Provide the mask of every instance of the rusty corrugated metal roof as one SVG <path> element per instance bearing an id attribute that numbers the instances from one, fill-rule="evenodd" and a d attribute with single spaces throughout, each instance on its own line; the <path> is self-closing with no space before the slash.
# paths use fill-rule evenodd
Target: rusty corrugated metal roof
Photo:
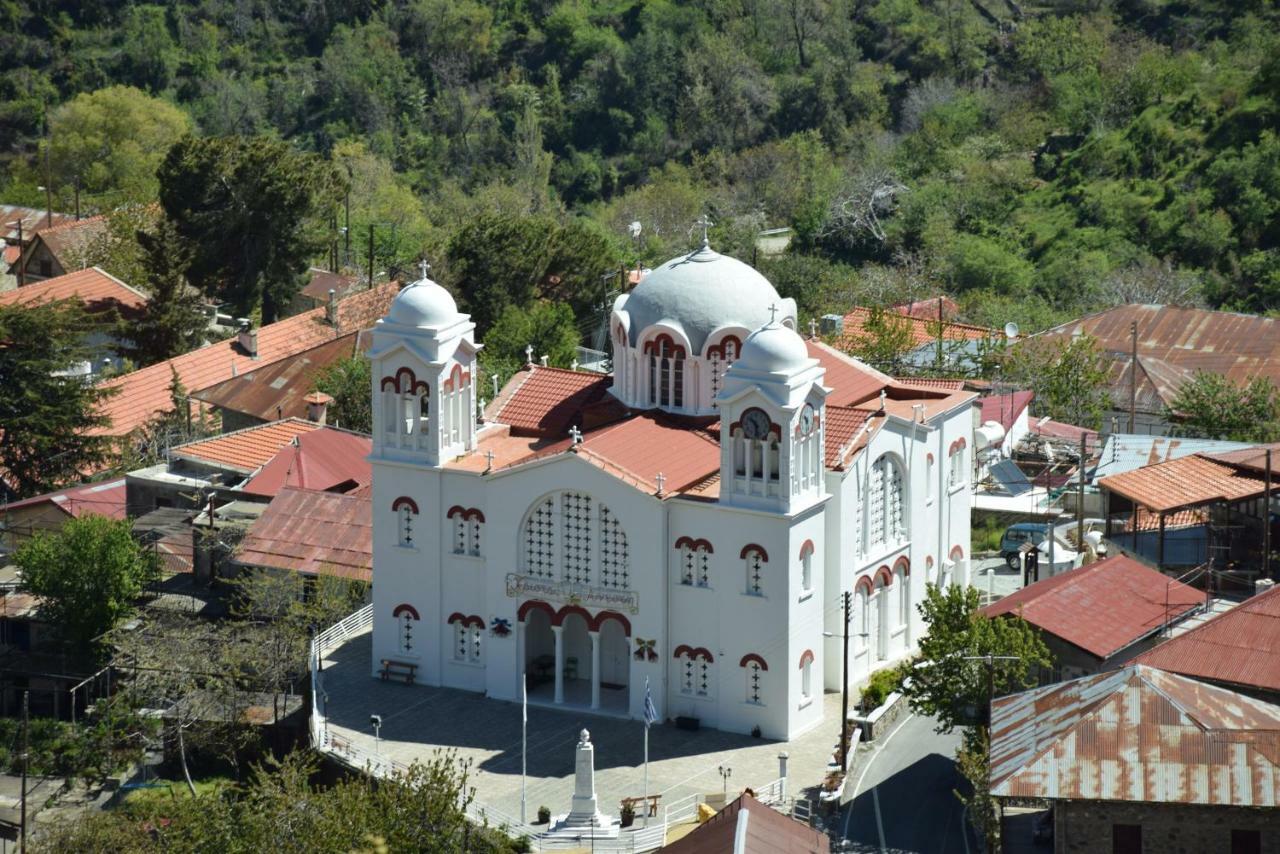
<path id="1" fill-rule="evenodd" d="M 284 488 L 249 530 L 238 548 L 236 560 L 242 564 L 368 581 L 372 580 L 372 544 L 371 505 L 370 498 L 308 490 Z"/>
<path id="2" fill-rule="evenodd" d="M 1280 694 L 1280 586 L 1252 598 L 1176 638 L 1167 641 L 1138 657 L 1135 661 L 1188 676 Z"/>
<path id="3" fill-rule="evenodd" d="M 1120 495 L 1137 504 L 1156 512 L 1195 507 L 1222 500 L 1233 502 L 1265 494 L 1265 482 L 1261 476 L 1201 454 L 1195 454 L 1100 479 L 1097 484 L 1103 490 Z"/>
<path id="4" fill-rule="evenodd" d="M 1280 784 L 1280 707 L 1138 663 L 1122 668 L 997 699 L 992 710 L 991 793 L 998 797 L 1127 801 L 1186 804 L 1275 807 Z"/>
<path id="5" fill-rule="evenodd" d="M 307 416 L 307 406 L 303 398 L 315 388 L 316 380 L 324 369 L 355 352 L 358 333 L 354 331 L 289 358 L 283 359 L 215 384 L 192 394 L 191 398 L 221 408 L 267 421 Z"/>

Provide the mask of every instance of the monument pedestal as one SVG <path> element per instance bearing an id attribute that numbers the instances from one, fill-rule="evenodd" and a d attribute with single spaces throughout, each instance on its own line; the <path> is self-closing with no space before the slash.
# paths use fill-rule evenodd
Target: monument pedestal
<path id="1" fill-rule="evenodd" d="M 570 812 L 553 819 L 550 830 L 545 836 L 551 838 L 613 838 L 618 836 L 621 827 L 618 820 L 599 811 L 594 786 L 594 748 L 589 739 L 589 732 L 583 728 L 576 750 L 575 759 L 575 790 L 572 799 Z"/>

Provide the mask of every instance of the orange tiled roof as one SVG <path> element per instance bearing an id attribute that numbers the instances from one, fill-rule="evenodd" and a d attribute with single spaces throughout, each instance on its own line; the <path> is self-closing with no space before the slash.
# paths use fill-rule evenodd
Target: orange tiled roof
<path id="1" fill-rule="evenodd" d="M 1102 478 L 1098 483 L 1101 488 L 1124 497 L 1150 510 L 1158 512 L 1193 507 L 1220 500 L 1233 501 L 1265 494 L 1265 484 L 1262 477 L 1201 455 L 1196 454 Z"/>
<path id="2" fill-rule="evenodd" d="M 124 436 L 172 408 L 170 389 L 173 372 L 189 392 L 198 391 L 242 373 L 261 368 L 278 360 L 291 357 L 342 335 L 372 327 L 387 311 L 398 290 L 398 283 L 391 282 L 353 294 L 338 303 L 336 328 L 325 321 L 325 308 L 321 307 L 262 327 L 258 331 L 258 359 L 252 358 L 241 349 L 235 339 L 217 342 L 180 356 L 110 380 L 103 387 L 121 389 L 101 405 L 100 411 L 111 419 L 111 426 L 99 430 L 104 435 Z"/>
<path id="3" fill-rule="evenodd" d="M 964 390 L 966 384 L 965 380 L 959 379 L 932 377 L 895 377 L 895 382 L 905 386 L 935 390 L 952 391 Z"/>
<path id="4" fill-rule="evenodd" d="M 138 315 L 147 303 L 147 297 L 99 268 L 93 267 L 44 280 L 34 284 L 0 294 L 0 305 L 37 305 L 61 300 L 76 299 L 83 303 L 86 311 L 92 314 L 114 309 L 126 317 Z"/>
<path id="5" fill-rule="evenodd" d="M 869 410 L 843 407 L 827 406 L 826 411 L 826 421 L 824 427 L 825 458 L 827 467 L 833 469 L 842 468 L 851 453 L 865 445 L 876 425 L 867 426 L 875 413 Z M 883 418 L 878 423 L 883 423 Z"/>
<path id="6" fill-rule="evenodd" d="M 174 456 L 218 465 L 248 474 L 257 470 L 273 459 L 282 449 L 297 437 L 321 428 L 316 423 L 300 419 L 288 419 L 256 426 L 175 447 L 170 453 Z"/>
<path id="7" fill-rule="evenodd" d="M 847 405 L 859 403 L 876 397 L 880 391 L 895 384 L 894 379 L 851 356 L 817 340 L 807 339 L 806 343 L 810 357 L 818 359 L 825 372 L 824 385 L 833 390 L 827 400 L 828 405 Z"/>
<path id="8" fill-rule="evenodd" d="M 843 332 L 834 343 L 842 349 L 851 349 L 857 346 L 865 330 L 865 325 L 871 319 L 872 310 L 864 307 L 856 307 L 843 318 Z M 889 311 L 887 316 L 907 326 L 911 337 L 912 344 L 917 347 L 938 340 L 933 330 L 937 323 L 936 319 L 930 320 Z M 983 327 L 948 321 L 943 325 L 943 339 L 954 341 L 979 340 L 996 336 L 998 332 Z"/>
<path id="9" fill-rule="evenodd" d="M 574 371 L 550 367 L 528 366 L 511 378 L 502 392 L 489 408 L 486 419 L 508 425 L 515 431 L 532 431 L 555 437 L 563 436 L 576 422 L 581 429 L 580 416 L 584 408 L 603 399 L 612 383 L 611 377 L 593 372 Z"/>
<path id="10" fill-rule="evenodd" d="M 664 493 L 678 491 L 705 478 L 720 467 L 720 445 L 704 431 L 656 412 L 645 412 L 614 426 L 603 428 L 586 437 L 578 448 L 579 455 L 629 478 L 656 493 L 658 473 L 664 476 Z"/>

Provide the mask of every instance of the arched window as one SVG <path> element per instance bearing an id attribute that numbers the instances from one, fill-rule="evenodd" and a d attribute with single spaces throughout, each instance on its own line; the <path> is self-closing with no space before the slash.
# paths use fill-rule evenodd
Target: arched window
<path id="1" fill-rule="evenodd" d="M 477 508 L 464 508 L 456 504 L 447 512 L 447 517 L 450 521 L 452 532 L 452 550 L 455 555 L 481 556 L 481 538 L 485 515 Z"/>
<path id="2" fill-rule="evenodd" d="M 673 653 L 679 664 L 680 693 L 687 696 L 706 698 L 710 697 L 712 688 L 711 669 L 714 659 L 711 653 L 704 648 L 692 648 L 681 644 Z"/>
<path id="3" fill-rule="evenodd" d="M 452 657 L 454 661 L 461 663 L 479 664 L 482 660 L 484 620 L 476 615 L 467 616 L 456 612 L 449 617 L 447 622 L 452 626 L 454 639 Z"/>
<path id="4" fill-rule="evenodd" d="M 901 468 L 893 457 L 887 454 L 877 459 L 871 468 L 868 500 L 869 508 L 869 542 L 873 546 L 899 542 L 906 538 L 906 525 L 904 483 Z"/>
<path id="5" fill-rule="evenodd" d="M 649 404 L 654 405 L 682 408 L 684 404 L 684 366 L 685 352 L 682 346 L 674 343 L 669 335 L 663 333 L 648 343 L 645 348 L 649 355 Z"/>
<path id="6" fill-rule="evenodd" d="M 745 547 L 741 553 L 744 564 L 746 576 L 746 594 L 756 596 L 764 596 L 763 582 L 764 578 L 764 566 L 768 561 L 767 552 L 761 547 L 753 544 Z"/>
<path id="7" fill-rule="evenodd" d="M 864 576 L 854 590 L 852 622 L 854 627 L 854 645 L 857 652 L 863 651 L 869 643 L 870 625 L 869 600 L 870 581 Z"/>
<path id="8" fill-rule="evenodd" d="M 710 555 L 714 552 L 711 544 L 705 540 L 695 540 L 689 537 L 682 537 L 675 543 L 680 555 L 680 584 L 688 586 L 710 588 Z"/>
<path id="9" fill-rule="evenodd" d="M 805 650 L 800 659 L 802 702 L 807 702 L 813 699 L 813 686 L 812 673 L 814 658 L 814 653 L 810 650 Z"/>
<path id="10" fill-rule="evenodd" d="M 810 591 L 812 588 L 812 564 L 815 548 L 812 540 L 806 540 L 802 546 L 800 552 L 801 571 L 802 591 Z"/>
<path id="11" fill-rule="evenodd" d="M 526 517 L 522 530 L 523 566 L 525 574 L 540 578 L 556 578 L 577 584 L 597 584 L 612 588 L 625 588 L 629 581 L 629 553 L 626 535 L 618 519 L 608 508 L 585 493 L 564 490 L 538 501 Z"/>
<path id="12" fill-rule="evenodd" d="M 720 343 L 708 348 L 707 355 L 709 368 L 710 388 L 713 408 L 717 408 L 718 404 L 715 399 L 723 386 L 723 378 L 728 369 L 736 359 L 740 344 L 737 336 L 729 335 L 722 339 Z"/>
<path id="13" fill-rule="evenodd" d="M 899 559 L 894 568 L 894 585 L 897 589 L 899 609 L 898 618 L 898 625 L 903 626 L 908 624 L 910 620 L 911 603 L 910 588 L 909 565 L 905 559 Z"/>
<path id="14" fill-rule="evenodd" d="M 420 619 L 419 613 L 413 606 L 406 604 L 400 604 L 393 611 L 393 616 L 398 624 L 398 652 L 403 655 L 416 655 L 417 651 L 414 637 L 416 624 Z"/>
<path id="15" fill-rule="evenodd" d="M 415 502 L 410 498 L 402 496 L 393 502 L 393 510 L 397 515 L 398 541 L 400 546 L 410 548 L 414 547 L 414 526 L 415 518 L 418 513 L 418 508 Z"/>
<path id="16" fill-rule="evenodd" d="M 782 429 L 761 410 L 753 408 L 744 411 L 740 419 L 730 426 L 734 471 L 738 480 L 738 490 L 749 494 L 776 495 L 780 478 L 780 458 L 779 443 Z"/>
<path id="17" fill-rule="evenodd" d="M 951 444 L 949 454 L 949 486 L 953 488 L 965 484 L 967 474 L 965 462 L 966 453 L 966 443 L 963 436 Z"/>
<path id="18" fill-rule="evenodd" d="M 764 659 L 756 653 L 749 653 L 741 658 L 740 665 L 745 671 L 746 702 L 755 705 L 764 705 L 763 698 L 763 684 L 768 667 Z"/>

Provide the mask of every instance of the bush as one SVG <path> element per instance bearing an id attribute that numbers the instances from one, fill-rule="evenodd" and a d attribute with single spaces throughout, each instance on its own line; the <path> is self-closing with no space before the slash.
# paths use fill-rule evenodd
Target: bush
<path id="1" fill-rule="evenodd" d="M 860 701 L 860 706 L 864 712 L 868 712 L 880 706 L 890 694 L 899 689 L 909 664 L 905 664 L 898 667 L 879 670 L 872 674 L 868 683 L 862 690 Z"/>
<path id="2" fill-rule="evenodd" d="M 538 808 L 537 813 L 537 822 L 540 824 L 546 824 L 550 822 L 551 814 L 549 807 L 543 805 Z"/>

